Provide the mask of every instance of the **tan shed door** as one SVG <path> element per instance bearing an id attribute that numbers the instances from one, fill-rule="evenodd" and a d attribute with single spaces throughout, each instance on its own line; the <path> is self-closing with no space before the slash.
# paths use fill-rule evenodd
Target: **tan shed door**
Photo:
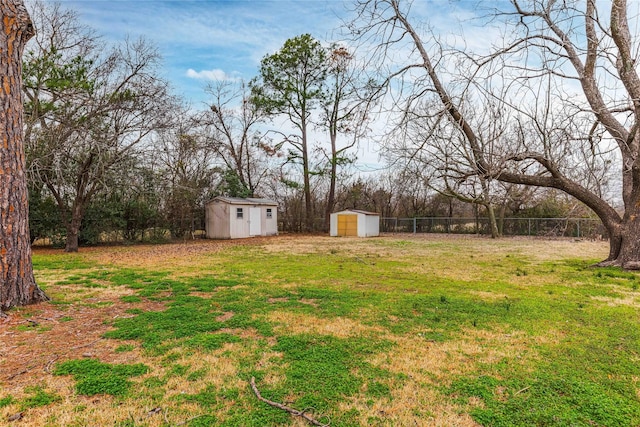
<path id="1" fill-rule="evenodd" d="M 257 207 L 249 207 L 249 236 L 256 236 L 261 235 L 261 208 Z"/>
<path id="2" fill-rule="evenodd" d="M 338 236 L 357 236 L 358 224 L 358 215 L 337 215 L 337 232 Z"/>

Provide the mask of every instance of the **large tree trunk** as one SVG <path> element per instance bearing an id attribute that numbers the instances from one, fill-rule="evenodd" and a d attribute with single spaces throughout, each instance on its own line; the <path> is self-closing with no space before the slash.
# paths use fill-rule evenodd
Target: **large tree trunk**
<path id="1" fill-rule="evenodd" d="M 622 221 L 619 225 L 613 225 L 606 228 L 609 234 L 610 250 L 607 260 L 603 261 L 598 265 L 605 266 L 616 266 L 633 270 L 640 270 L 640 207 L 635 206 L 630 214 L 629 207 Z"/>
<path id="2" fill-rule="evenodd" d="M 78 252 L 79 246 L 79 235 L 80 221 L 72 221 L 66 228 L 67 233 L 66 235 L 65 252 L 72 253 Z"/>
<path id="3" fill-rule="evenodd" d="M 30 18 L 21 0 L 0 0 L 0 7 L 2 14 L 0 37 L 0 101 L 3 105 L 0 109 L 0 130 L 2 134 L 2 143 L 0 147 L 0 311 L 18 305 L 24 305 L 49 299 L 36 284 L 32 267 L 30 241 L 28 222 L 28 193 L 25 169 L 25 161 L 23 141 L 23 116 L 22 93 L 22 55 L 25 44 L 35 34 Z"/>
<path id="4" fill-rule="evenodd" d="M 79 248 L 79 235 L 78 230 L 68 229 L 67 232 L 64 251 L 68 253 L 74 253 L 78 252 Z"/>

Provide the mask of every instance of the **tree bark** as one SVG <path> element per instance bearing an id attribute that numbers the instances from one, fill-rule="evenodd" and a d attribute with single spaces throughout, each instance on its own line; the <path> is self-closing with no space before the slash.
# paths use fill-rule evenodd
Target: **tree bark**
<path id="1" fill-rule="evenodd" d="M 29 16 L 21 0 L 0 0 L 0 8 L 2 15 L 0 37 L 0 101 L 3 105 L 0 109 L 0 130 L 2 134 L 2 142 L 0 148 L 0 311 L 19 305 L 24 305 L 49 299 L 36 283 L 33 272 L 28 221 L 28 193 L 25 168 L 23 133 L 22 56 L 25 44 L 35 33 Z"/>
<path id="2" fill-rule="evenodd" d="M 77 196 L 71 209 L 69 221 L 65 224 L 67 233 L 65 247 L 64 251 L 70 253 L 78 252 L 79 244 L 79 233 L 85 213 L 86 206 L 92 195 L 92 191 L 87 192 L 86 187 L 86 181 L 79 180 L 81 181 L 77 183 Z M 64 210 L 64 209 L 61 205 L 61 209 Z M 65 217 L 63 213 L 63 218 Z"/>
<path id="3" fill-rule="evenodd" d="M 628 207 L 621 224 L 606 228 L 609 234 L 610 250 L 608 259 L 598 264 L 601 266 L 615 266 L 631 270 L 640 270 L 640 206 L 637 205 L 630 210 Z"/>
<path id="4" fill-rule="evenodd" d="M 330 186 L 328 195 L 324 221 L 325 232 L 328 232 L 330 228 L 330 217 L 335 205 L 335 198 L 337 174 L 337 149 L 336 147 L 337 131 L 334 124 L 331 129 L 330 133 L 331 147 L 330 183 Z"/>
<path id="5" fill-rule="evenodd" d="M 80 227 L 82 220 L 82 213 L 78 213 L 74 210 L 71 221 L 66 228 L 67 233 L 66 234 L 65 252 L 72 253 L 78 252 L 79 246 L 79 233 Z"/>
<path id="6" fill-rule="evenodd" d="M 313 219 L 312 198 L 310 182 L 310 173 L 309 160 L 307 136 L 307 125 L 306 120 L 303 116 L 301 123 L 302 133 L 302 149 L 303 171 L 303 179 L 305 203 L 305 231 L 309 232 L 313 231 Z M 306 115 L 306 108 L 304 110 Z"/>
<path id="7" fill-rule="evenodd" d="M 497 224 L 495 212 L 495 208 L 491 202 L 488 202 L 486 205 L 489 221 L 491 234 L 491 237 L 495 239 L 499 237 L 500 237 L 500 235 Z"/>
<path id="8" fill-rule="evenodd" d="M 506 204 L 504 202 L 500 207 L 499 211 L 499 215 L 497 220 L 498 234 L 500 236 L 502 236 L 504 232 L 504 221 L 506 208 Z"/>

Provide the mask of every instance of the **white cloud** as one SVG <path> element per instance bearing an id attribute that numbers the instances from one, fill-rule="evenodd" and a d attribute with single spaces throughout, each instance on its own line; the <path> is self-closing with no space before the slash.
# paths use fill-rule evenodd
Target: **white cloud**
<path id="1" fill-rule="evenodd" d="M 195 79 L 207 80 L 220 81 L 235 81 L 239 79 L 236 73 L 228 74 L 224 71 L 220 69 L 205 70 L 197 71 L 190 68 L 186 73 L 187 77 Z"/>

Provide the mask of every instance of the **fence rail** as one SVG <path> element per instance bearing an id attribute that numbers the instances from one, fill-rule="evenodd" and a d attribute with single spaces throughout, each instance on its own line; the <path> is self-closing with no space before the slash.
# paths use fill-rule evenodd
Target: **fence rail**
<path id="1" fill-rule="evenodd" d="M 505 218 L 500 220 L 498 225 L 503 235 L 519 235 L 556 237 L 599 238 L 606 237 L 606 232 L 600 220 L 589 218 Z M 403 218 L 393 217 L 382 217 L 380 227 L 381 232 L 435 233 L 470 234 L 491 234 L 489 218 L 464 218 L 430 217 Z"/>

